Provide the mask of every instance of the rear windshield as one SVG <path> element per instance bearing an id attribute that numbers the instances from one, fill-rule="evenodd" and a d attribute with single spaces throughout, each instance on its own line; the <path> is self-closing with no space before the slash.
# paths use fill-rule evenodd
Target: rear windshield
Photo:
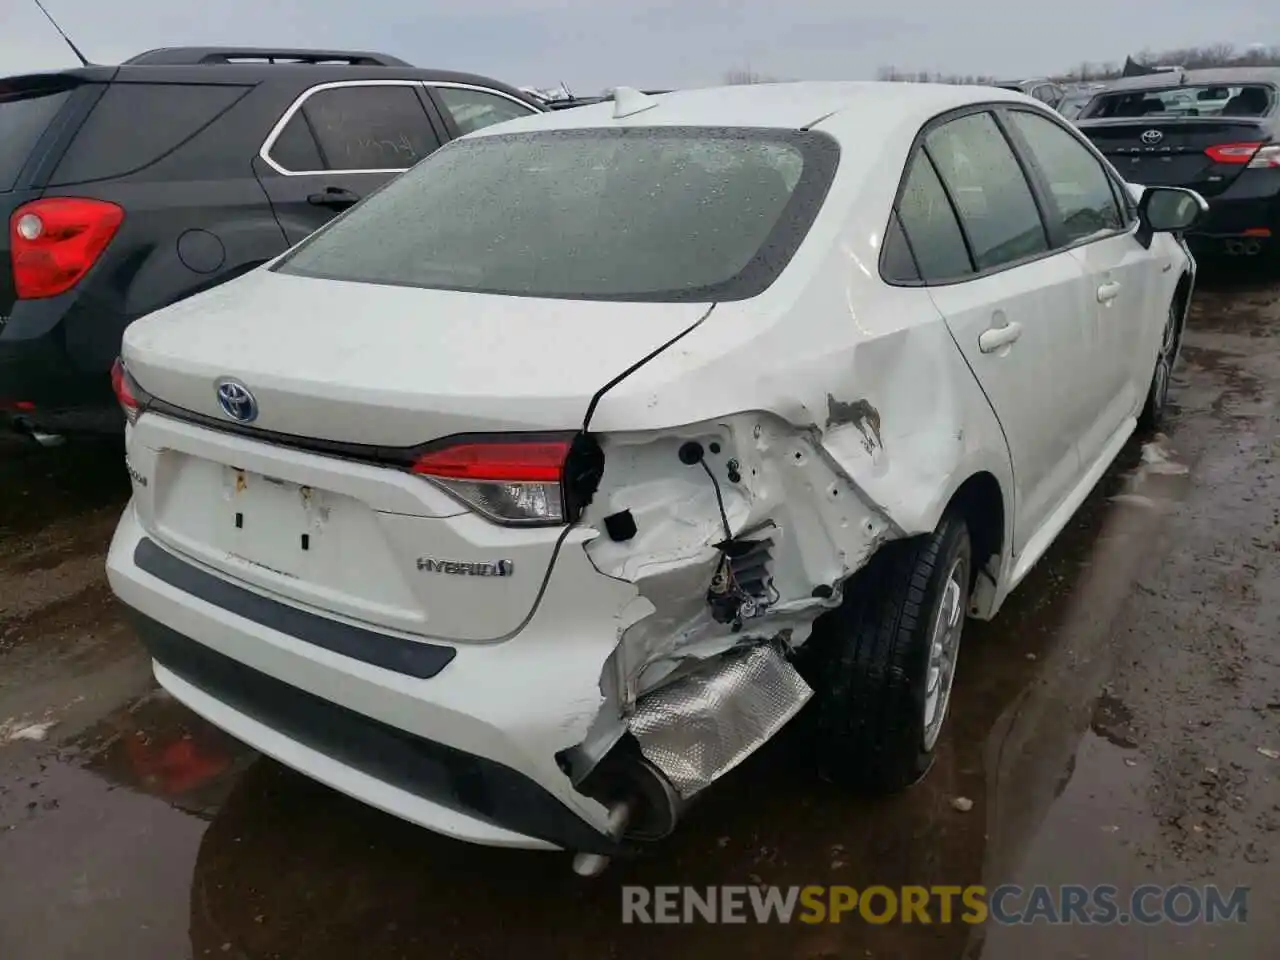
<path id="1" fill-rule="evenodd" d="M 65 103 L 69 93 L 67 89 L 41 93 L 6 91 L 0 80 L 0 192 L 12 190 L 36 143 Z"/>
<path id="2" fill-rule="evenodd" d="M 828 136 L 813 132 L 752 129 L 648 128 L 562 130 L 494 135 L 457 141 L 437 152 L 304 243 L 274 268 L 283 273 L 321 278 L 522 296 L 633 301 L 713 301 L 749 298 L 765 289 L 790 261 L 821 206 L 838 161 L 838 146 Z"/>
<path id="3" fill-rule="evenodd" d="M 1243 117 L 1260 117 L 1268 115 L 1274 106 L 1276 97 L 1275 89 L 1263 84 L 1245 85 L 1194 85 L 1155 89 L 1150 88 L 1101 94 L 1086 110 L 1081 119 L 1141 117 L 1215 117 L 1220 116 Z"/>

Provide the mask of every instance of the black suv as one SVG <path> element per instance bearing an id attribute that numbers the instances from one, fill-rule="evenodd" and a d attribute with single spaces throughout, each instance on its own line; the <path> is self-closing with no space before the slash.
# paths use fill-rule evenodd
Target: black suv
<path id="1" fill-rule="evenodd" d="M 416 68 L 392 57 L 364 52 L 166 47 L 119 64 L 0 79 L 0 319 L 0 420 L 44 441 L 73 430 L 119 430 L 109 374 L 125 327 L 137 317 L 238 276 L 268 261 L 448 140 L 475 129 L 546 109 L 528 94 L 485 77 Z"/>
<path id="2" fill-rule="evenodd" d="M 1210 203 L 1209 213 L 1187 240 L 1193 251 L 1248 256 L 1269 253 L 1273 263 L 1280 267 L 1280 68 L 1238 68 L 1188 71 L 1178 70 L 1114 81 L 1088 104 L 1076 120 L 1077 127 L 1104 153 L 1124 178 L 1134 184 L 1183 186 L 1196 190 Z"/>

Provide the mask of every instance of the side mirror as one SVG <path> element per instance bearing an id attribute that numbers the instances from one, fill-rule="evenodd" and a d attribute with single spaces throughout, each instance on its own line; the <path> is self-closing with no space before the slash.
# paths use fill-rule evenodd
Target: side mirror
<path id="1" fill-rule="evenodd" d="M 1140 224 L 1138 237 L 1145 247 L 1149 245 L 1153 235 L 1157 233 L 1182 233 L 1196 226 L 1209 211 L 1209 205 L 1198 193 L 1190 189 L 1174 187 L 1147 187 L 1143 192 L 1138 207 Z"/>

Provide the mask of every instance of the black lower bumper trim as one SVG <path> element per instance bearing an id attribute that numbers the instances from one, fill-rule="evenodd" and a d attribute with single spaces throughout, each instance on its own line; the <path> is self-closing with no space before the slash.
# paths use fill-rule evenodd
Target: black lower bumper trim
<path id="1" fill-rule="evenodd" d="M 226 656 L 134 611 L 139 635 L 156 662 L 223 704 L 306 746 L 371 777 L 445 807 L 495 825 L 575 851 L 612 855 L 620 852 L 617 842 L 594 828 L 530 778 L 503 764 L 416 736 L 289 685 Z"/>
<path id="2" fill-rule="evenodd" d="M 267 598 L 199 569 L 168 552 L 148 538 L 142 538 L 135 547 L 134 562 L 139 569 L 196 598 L 258 624 L 353 659 L 420 679 L 428 679 L 437 675 L 455 658 L 456 649 L 388 635 L 352 626 Z"/>

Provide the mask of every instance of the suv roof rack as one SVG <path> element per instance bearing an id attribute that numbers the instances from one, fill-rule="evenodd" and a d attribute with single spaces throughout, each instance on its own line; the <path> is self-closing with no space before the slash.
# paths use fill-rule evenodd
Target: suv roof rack
<path id="1" fill-rule="evenodd" d="M 362 66 L 408 67 L 412 65 L 393 56 L 374 52 L 330 50 L 241 47 L 166 47 L 147 51 L 123 62 L 130 65 L 164 65 L 173 66 L 233 64 L 240 63 L 281 63 L 326 64 L 333 63 Z"/>

